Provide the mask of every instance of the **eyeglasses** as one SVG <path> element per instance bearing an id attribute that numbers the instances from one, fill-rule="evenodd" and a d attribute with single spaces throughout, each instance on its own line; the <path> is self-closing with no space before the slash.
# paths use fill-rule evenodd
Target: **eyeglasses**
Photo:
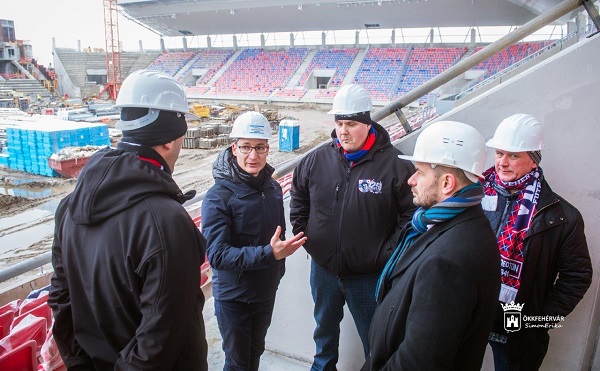
<path id="1" fill-rule="evenodd" d="M 269 146 L 261 145 L 257 146 L 238 146 L 239 151 L 243 154 L 250 154 L 253 149 L 258 154 L 265 154 L 269 148 Z"/>

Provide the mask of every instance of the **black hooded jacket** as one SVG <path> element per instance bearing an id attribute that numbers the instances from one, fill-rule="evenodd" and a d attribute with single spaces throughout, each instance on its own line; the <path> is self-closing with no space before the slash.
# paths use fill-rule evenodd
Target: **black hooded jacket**
<path id="1" fill-rule="evenodd" d="M 48 302 L 53 310 L 55 319 L 53 334 L 65 364 L 70 369 L 207 370 L 207 348 L 202 313 L 204 297 L 200 288 L 200 268 L 205 252 L 205 240 L 181 204 L 185 199 L 169 172 L 139 158 L 136 153 L 121 150 L 107 149 L 95 154 L 80 174 L 75 190 L 62 200 L 57 210 L 52 259 L 54 270 Z M 164 165 L 164 161 L 153 149 L 146 148 L 144 156 Z"/>

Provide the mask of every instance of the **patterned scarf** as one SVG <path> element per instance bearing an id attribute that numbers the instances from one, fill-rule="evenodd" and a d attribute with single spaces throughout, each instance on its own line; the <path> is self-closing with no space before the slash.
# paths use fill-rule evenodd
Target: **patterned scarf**
<path id="1" fill-rule="evenodd" d="M 343 152 L 350 164 L 350 167 L 354 166 L 358 160 L 359 160 L 371 149 L 374 144 L 376 140 L 376 135 L 377 137 L 376 131 L 373 125 L 372 125 L 369 132 L 366 142 L 362 149 L 356 152 L 349 153 L 343 148 Z M 340 148 L 341 146 L 339 139 L 335 137 L 335 143 L 337 148 Z"/>
<path id="2" fill-rule="evenodd" d="M 484 172 L 485 184 L 485 196 L 497 197 L 498 190 L 502 189 L 508 192 L 518 190 L 518 198 L 515 202 L 509 216 L 503 222 L 500 232 L 497 236 L 499 249 L 501 257 L 501 288 L 499 300 L 505 303 L 514 301 L 520 286 L 521 275 L 524 259 L 523 242 L 531 225 L 539 198 L 543 176 L 542 169 L 538 167 L 516 181 L 504 182 L 498 177 L 493 167 Z"/>
<path id="3" fill-rule="evenodd" d="M 452 196 L 435 205 L 428 209 L 420 207 L 413 215 L 411 222 L 412 228 L 405 234 L 403 239 L 398 245 L 385 265 L 377 283 L 375 297 L 377 302 L 381 302 L 386 294 L 385 285 L 400 258 L 406 249 L 410 247 L 417 238 L 428 230 L 430 226 L 449 220 L 466 210 L 467 208 L 479 205 L 484 195 L 484 192 L 482 184 L 478 182 L 461 189 Z"/>

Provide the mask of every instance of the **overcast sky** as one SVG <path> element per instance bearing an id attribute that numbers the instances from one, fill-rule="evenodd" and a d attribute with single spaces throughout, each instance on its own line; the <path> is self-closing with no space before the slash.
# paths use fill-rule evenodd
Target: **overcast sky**
<path id="1" fill-rule="evenodd" d="M 40 0 L 14 1 L 3 0 L 0 12 L 0 19 L 14 20 L 16 37 L 20 40 L 30 40 L 33 50 L 33 55 L 41 64 L 48 66 L 52 61 L 52 37 L 55 37 L 57 47 L 77 48 L 77 40 L 81 40 L 81 47 L 105 48 L 103 0 Z M 159 49 L 159 36 L 120 16 L 119 21 L 119 32 L 124 51 L 139 51 L 139 39 L 143 40 L 144 49 Z"/>

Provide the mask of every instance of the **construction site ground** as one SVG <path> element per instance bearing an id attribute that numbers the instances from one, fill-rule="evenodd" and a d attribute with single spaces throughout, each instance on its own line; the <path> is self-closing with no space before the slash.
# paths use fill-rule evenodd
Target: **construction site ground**
<path id="1" fill-rule="evenodd" d="M 4 269 L 24 260 L 32 258 L 50 250 L 52 241 L 53 219 L 53 212 L 59 201 L 73 189 L 76 183 L 75 179 L 44 177 L 0 167 L 0 270 Z M 277 109 L 280 117 L 292 117 L 300 121 L 300 147 L 292 152 L 279 151 L 277 133 L 272 133 L 268 163 L 275 167 L 311 149 L 329 138 L 333 125 L 332 116 L 326 114 L 328 107 L 311 106 L 258 107 L 262 109 Z M 184 192 L 194 189 L 199 193 L 208 189 L 214 182 L 212 175 L 212 165 L 218 153 L 225 147 L 221 146 L 213 149 L 182 149 L 174 171 L 174 179 Z M 42 269 L 34 271 L 12 280 L 0 283 L 0 293 L 9 290 L 24 281 L 30 280 L 33 276 L 46 275 L 52 266 L 48 265 Z M 24 197 L 16 197 L 12 194 L 26 195 Z"/>

